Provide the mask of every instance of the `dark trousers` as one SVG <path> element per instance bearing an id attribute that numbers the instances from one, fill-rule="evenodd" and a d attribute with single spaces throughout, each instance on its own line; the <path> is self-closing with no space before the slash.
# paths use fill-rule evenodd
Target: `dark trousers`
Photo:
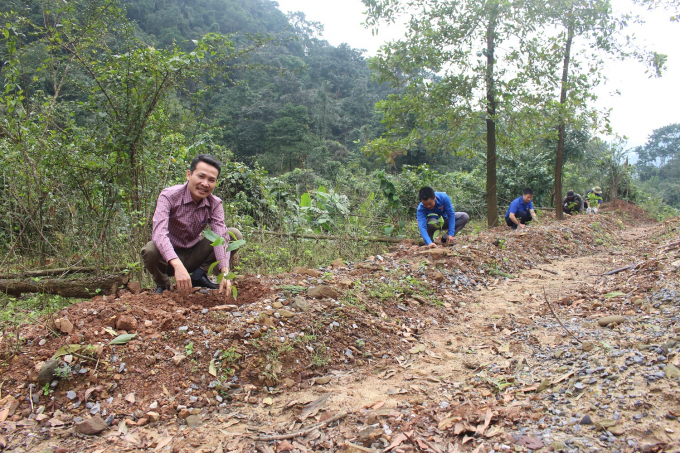
<path id="1" fill-rule="evenodd" d="M 516 219 L 522 224 L 526 224 L 533 220 L 532 219 L 530 212 L 526 211 L 518 211 L 515 215 Z M 507 225 L 511 227 L 512 229 L 516 229 L 518 227 L 509 217 L 505 217 Z"/>
<path id="2" fill-rule="evenodd" d="M 469 215 L 464 212 L 455 212 L 455 235 L 469 222 Z M 438 224 L 434 225 L 428 223 L 427 228 L 427 233 L 432 241 L 434 237 L 434 234 L 439 228 Z M 443 233 L 443 237 L 448 235 L 448 230 L 449 226 L 448 219 L 446 219 L 441 229 Z"/>
<path id="3" fill-rule="evenodd" d="M 214 249 L 209 240 L 202 238 L 194 247 L 186 249 L 174 248 L 178 257 L 190 274 L 200 268 L 207 272 L 211 264 L 216 261 Z M 152 276 L 154 281 L 158 286 L 165 287 L 169 286 L 169 277 L 174 276 L 174 269 L 163 257 L 153 241 L 149 241 L 141 250 L 142 260 L 147 270 Z M 228 231 L 232 231 L 238 240 L 243 238 L 239 230 L 234 228 L 228 228 Z M 230 268 L 234 262 L 234 256 L 237 251 L 232 251 L 230 258 Z M 214 267 L 213 274 L 219 274 L 219 265 Z"/>

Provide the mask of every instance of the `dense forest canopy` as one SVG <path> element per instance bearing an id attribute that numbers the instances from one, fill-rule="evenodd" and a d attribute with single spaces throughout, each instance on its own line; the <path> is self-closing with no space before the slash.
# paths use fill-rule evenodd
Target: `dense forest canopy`
<path id="1" fill-rule="evenodd" d="M 648 200 L 655 194 L 678 206 L 671 184 L 660 193 L 656 181 L 676 179 L 677 151 L 660 151 L 656 137 L 640 151 L 640 168 L 628 165 L 625 143 L 603 141 L 597 135 L 606 124 L 588 105 L 591 64 L 578 63 L 564 105 L 557 103 L 560 83 L 558 51 L 539 66 L 521 61 L 538 51 L 538 42 L 502 57 L 519 69 L 513 76 L 481 46 L 473 56 L 478 81 L 444 74 L 436 66 L 410 66 L 409 58 L 420 55 L 424 61 L 443 57 L 427 48 L 409 47 L 368 60 L 361 51 L 345 45 L 333 46 L 323 39 L 322 26 L 297 13 L 286 17 L 271 0 L 124 0 L 81 0 L 69 1 L 8 0 L 0 4 L 3 25 L 0 41 L 3 88 L 0 103 L 0 157 L 2 164 L 0 248 L 7 251 L 5 262 L 46 264 L 51 258 L 64 264 L 108 260 L 113 250 L 120 252 L 119 261 L 136 261 L 139 248 L 149 237 L 149 224 L 158 192 L 167 185 L 182 181 L 189 160 L 199 152 L 210 152 L 226 163 L 216 194 L 224 199 L 229 221 L 241 227 L 260 226 L 266 228 L 407 234 L 417 202 L 417 188 L 428 184 L 450 193 L 456 207 L 484 218 L 488 205 L 488 131 L 494 130 L 496 180 L 493 185 L 500 211 L 527 186 L 534 186 L 537 205 L 548 206 L 563 195 L 555 190 L 555 167 L 564 166 L 563 186 L 582 193 L 595 184 L 607 189 L 605 196 Z M 533 11 L 532 24 L 556 22 L 546 11 Z M 496 86 L 486 85 L 490 61 L 499 72 Z M 564 164 L 556 162 L 555 149 L 561 136 Z M 487 95 L 475 100 L 467 96 L 485 85 Z M 490 93 L 497 93 L 497 110 L 487 110 Z M 309 203 L 299 203 L 304 192 L 311 194 Z M 560 40 L 543 43 L 559 50 Z M 556 134 L 561 120 L 565 133 Z"/>

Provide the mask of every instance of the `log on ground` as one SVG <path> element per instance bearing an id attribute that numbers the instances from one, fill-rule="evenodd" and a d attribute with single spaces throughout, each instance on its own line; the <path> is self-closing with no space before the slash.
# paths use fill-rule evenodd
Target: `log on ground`
<path id="1" fill-rule="evenodd" d="M 42 279 L 38 280 L 28 279 L 0 279 L 0 292 L 15 296 L 19 296 L 24 293 L 35 293 L 54 294 L 66 297 L 89 298 L 99 294 L 106 295 L 114 294 L 123 283 L 125 276 L 117 274 L 108 274 L 106 275 L 87 277 L 76 279 Z"/>

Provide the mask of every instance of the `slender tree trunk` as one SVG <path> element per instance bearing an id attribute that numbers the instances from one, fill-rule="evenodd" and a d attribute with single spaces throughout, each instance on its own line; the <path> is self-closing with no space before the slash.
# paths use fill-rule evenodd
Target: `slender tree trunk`
<path id="1" fill-rule="evenodd" d="M 562 206 L 562 178 L 564 158 L 565 128 L 564 114 L 563 110 L 566 103 L 570 53 L 574 32 L 573 20 L 569 22 L 568 29 L 568 34 L 566 42 L 564 60 L 563 71 L 561 85 L 560 104 L 562 108 L 560 112 L 560 123 L 558 127 L 558 140 L 556 156 L 554 188 L 555 197 L 556 219 L 561 220 L 564 218 Z"/>
<path id="2" fill-rule="evenodd" d="M 487 164 L 486 186 L 487 218 L 488 226 L 493 227 L 498 225 L 498 212 L 496 186 L 497 182 L 496 175 L 496 133 L 495 116 L 496 112 L 494 68 L 495 29 L 498 11 L 498 5 L 496 4 L 491 12 L 487 28 L 487 43 L 486 54 L 487 58 L 486 79 L 487 109 L 486 129 L 487 129 Z"/>

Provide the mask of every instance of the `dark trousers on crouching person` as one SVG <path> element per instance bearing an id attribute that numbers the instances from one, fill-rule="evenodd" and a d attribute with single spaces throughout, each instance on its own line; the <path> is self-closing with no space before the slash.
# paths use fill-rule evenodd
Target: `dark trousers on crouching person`
<path id="1" fill-rule="evenodd" d="M 526 211 L 518 211 L 515 215 L 516 219 L 522 224 L 526 224 L 532 221 L 532 218 L 530 212 Z M 513 229 L 515 229 L 519 226 L 513 222 L 509 217 L 505 217 L 507 225 L 511 227 Z"/>
<path id="2" fill-rule="evenodd" d="M 468 223 L 470 219 L 468 214 L 464 212 L 455 212 L 455 235 Z M 431 240 L 433 240 L 435 232 L 439 230 L 439 225 L 431 224 L 427 224 L 427 232 Z M 442 242 L 448 235 L 449 224 L 447 218 L 441 228 L 442 232 Z"/>
<path id="3" fill-rule="evenodd" d="M 202 238 L 194 247 L 185 249 L 175 248 L 175 252 L 189 273 L 191 274 L 200 268 L 207 273 L 209 268 L 216 260 L 214 252 L 214 248 L 209 240 Z M 152 275 L 153 279 L 157 286 L 165 288 L 169 287 L 169 277 L 174 276 L 174 269 L 163 257 L 153 241 L 149 241 L 141 250 L 142 260 L 148 272 Z M 237 240 L 243 239 L 241 232 L 235 228 L 228 228 L 227 231 L 233 233 Z M 230 259 L 230 268 L 236 263 L 235 258 L 236 250 L 231 252 Z M 214 267 L 213 272 L 215 275 L 219 274 L 219 265 Z M 233 240 L 232 236 L 229 240 Z"/>

